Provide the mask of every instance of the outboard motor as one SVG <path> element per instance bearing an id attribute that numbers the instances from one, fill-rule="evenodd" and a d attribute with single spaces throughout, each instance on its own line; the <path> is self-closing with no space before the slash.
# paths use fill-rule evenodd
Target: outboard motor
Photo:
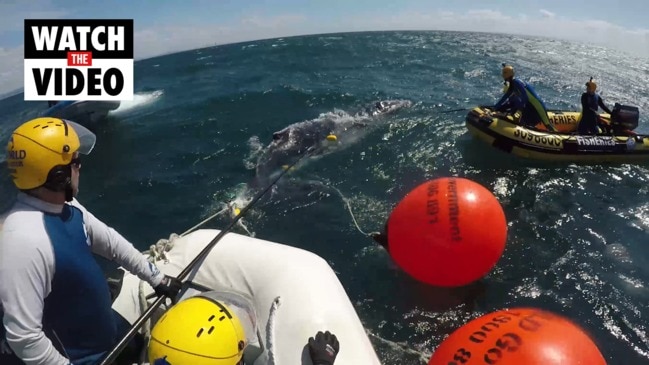
<path id="1" fill-rule="evenodd" d="M 615 134 L 622 133 L 625 131 L 632 131 L 638 127 L 639 121 L 639 109 L 634 106 L 628 106 L 615 103 L 614 107 L 611 114 L 611 126 Z"/>

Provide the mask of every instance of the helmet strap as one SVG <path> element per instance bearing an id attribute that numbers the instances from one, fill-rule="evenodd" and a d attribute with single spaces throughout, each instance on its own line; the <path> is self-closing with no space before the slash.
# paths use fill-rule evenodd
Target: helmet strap
<path id="1" fill-rule="evenodd" d="M 66 196 L 66 201 L 71 201 L 72 199 L 73 191 L 71 181 L 71 165 L 58 165 L 51 169 L 48 174 L 47 179 L 43 186 L 48 189 L 52 191 L 59 192 L 65 192 Z"/>
<path id="2" fill-rule="evenodd" d="M 65 188 L 65 199 L 67 202 L 71 202 L 73 199 L 73 189 L 71 184 L 68 184 Z"/>

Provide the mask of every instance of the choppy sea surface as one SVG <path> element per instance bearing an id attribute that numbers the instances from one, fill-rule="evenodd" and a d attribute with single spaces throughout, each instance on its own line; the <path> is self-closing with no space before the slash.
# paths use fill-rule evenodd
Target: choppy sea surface
<path id="1" fill-rule="evenodd" d="M 306 36 L 232 44 L 168 55 L 135 62 L 136 96 L 93 127 L 99 139 L 94 152 L 83 160 L 80 201 L 142 249 L 173 232 L 180 233 L 220 209 L 223 201 L 240 195 L 241 187 L 253 179 L 259 150 L 270 142 L 272 134 L 293 123 L 320 118 L 346 119 L 379 100 L 409 99 L 414 105 L 382 118 L 360 138 L 339 151 L 312 160 L 284 177 L 272 197 L 261 201 L 244 219 L 246 228 L 257 237 L 310 250 L 326 259 L 337 273 L 356 308 L 384 364 L 421 364 L 451 331 L 473 318 L 506 307 L 535 306 L 561 313 L 578 323 L 593 337 L 610 364 L 649 364 L 649 341 L 647 337 L 649 298 L 649 196 L 647 164 L 588 165 L 539 163 L 513 157 L 470 138 L 464 126 L 465 112 L 447 113 L 443 111 L 494 103 L 502 94 L 501 62 L 513 63 L 520 78 L 531 83 L 549 108 L 577 110 L 585 82 L 593 75 L 606 102 L 639 106 L 641 114 L 639 132 L 647 132 L 649 109 L 649 61 L 607 49 L 541 38 L 457 32 L 375 32 Z M 429 179 L 450 175 L 469 178 L 491 189 L 503 205 L 510 228 L 505 254 L 477 291 L 459 291 L 451 298 L 436 289 L 415 282 L 396 267 L 385 252 L 357 229 L 343 196 L 363 232 L 381 230 L 391 210 L 408 191 Z M 11 130 L 47 107 L 43 102 L 25 102 L 21 94 L 0 101 L 0 137 L 5 144 Z M 11 183 L 3 170 L 0 188 L 0 209 L 7 210 L 15 197 Z M 229 222 L 225 216 L 210 222 L 206 227 L 223 229 Z"/>

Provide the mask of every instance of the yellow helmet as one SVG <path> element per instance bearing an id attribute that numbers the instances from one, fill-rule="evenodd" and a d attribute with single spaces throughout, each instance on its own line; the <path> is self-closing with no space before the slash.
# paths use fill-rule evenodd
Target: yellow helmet
<path id="1" fill-rule="evenodd" d="M 247 345 L 246 335 L 239 319 L 233 311 L 223 303 L 207 296 L 199 295 L 184 300 L 176 304 L 163 315 L 153 328 L 149 345 L 149 364 L 166 363 L 173 365 L 237 365 L 243 357 L 243 351 Z"/>
<path id="2" fill-rule="evenodd" d="M 586 84 L 585 83 L 587 92 L 595 92 L 597 88 L 597 84 L 593 81 L 593 77 L 591 77 L 589 81 Z"/>
<path id="3" fill-rule="evenodd" d="M 514 70 L 513 66 L 509 65 L 507 65 L 503 63 L 502 66 L 503 66 L 502 71 L 502 76 L 504 80 L 506 80 L 514 76 Z"/>
<path id="4" fill-rule="evenodd" d="M 97 137 L 87 129 L 76 123 L 58 118 L 43 117 L 31 120 L 23 124 L 13 131 L 7 145 L 7 165 L 14 183 L 18 189 L 27 190 L 42 186 L 49 180 L 65 178 L 66 174 L 64 168 L 70 164 L 75 153 L 87 154 L 91 152 Z"/>

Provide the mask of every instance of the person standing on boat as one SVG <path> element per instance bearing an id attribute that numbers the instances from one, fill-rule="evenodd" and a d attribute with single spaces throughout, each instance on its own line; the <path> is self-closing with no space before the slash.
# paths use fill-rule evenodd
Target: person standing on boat
<path id="1" fill-rule="evenodd" d="M 257 334 L 257 321 L 253 304 L 242 297 L 232 300 L 232 294 L 215 291 L 207 291 L 180 301 L 169 309 L 156 323 L 151 330 L 151 337 L 148 347 L 148 359 L 150 365 L 244 365 L 244 351 L 252 343 L 258 343 Z M 340 348 L 337 337 L 328 331 L 319 331 L 316 335 L 309 338 L 306 345 L 313 365 L 333 365 Z M 294 363 L 301 363 L 298 358 Z"/>
<path id="2" fill-rule="evenodd" d="M 73 365 L 95 364 L 114 346 L 132 326 L 113 309 L 107 279 L 92 254 L 97 254 L 114 261 L 150 284 L 158 295 L 175 298 L 182 285 L 178 279 L 164 275 L 122 236 L 93 215 L 75 199 L 79 188 L 80 154 L 89 154 L 94 146 L 96 138 L 92 132 L 75 123 L 56 118 L 37 118 L 21 125 L 12 133 L 7 146 L 7 164 L 14 184 L 19 190 L 16 202 L 6 218 L 0 237 L 0 298 L 3 311 L 3 331 L 0 361 L 3 365 L 23 362 L 27 365 Z M 8 356 L 6 350 L 10 350 L 14 353 Z"/>
<path id="3" fill-rule="evenodd" d="M 497 111 L 516 110 L 521 110 L 520 124 L 524 126 L 533 127 L 542 122 L 548 131 L 557 131 L 550 122 L 547 113 L 547 108 L 532 86 L 514 77 L 514 68 L 510 65 L 503 64 L 502 73 L 503 80 L 509 84 L 506 92 L 493 108 Z"/>
<path id="4" fill-rule="evenodd" d="M 607 113 L 611 114 L 610 109 L 605 105 L 601 96 L 596 92 L 597 86 L 592 77 L 585 85 L 587 90 L 583 93 L 581 97 L 582 112 L 580 121 L 578 127 L 578 134 L 583 135 L 595 135 L 599 133 L 598 123 L 598 116 L 597 112 L 599 107 Z"/>

